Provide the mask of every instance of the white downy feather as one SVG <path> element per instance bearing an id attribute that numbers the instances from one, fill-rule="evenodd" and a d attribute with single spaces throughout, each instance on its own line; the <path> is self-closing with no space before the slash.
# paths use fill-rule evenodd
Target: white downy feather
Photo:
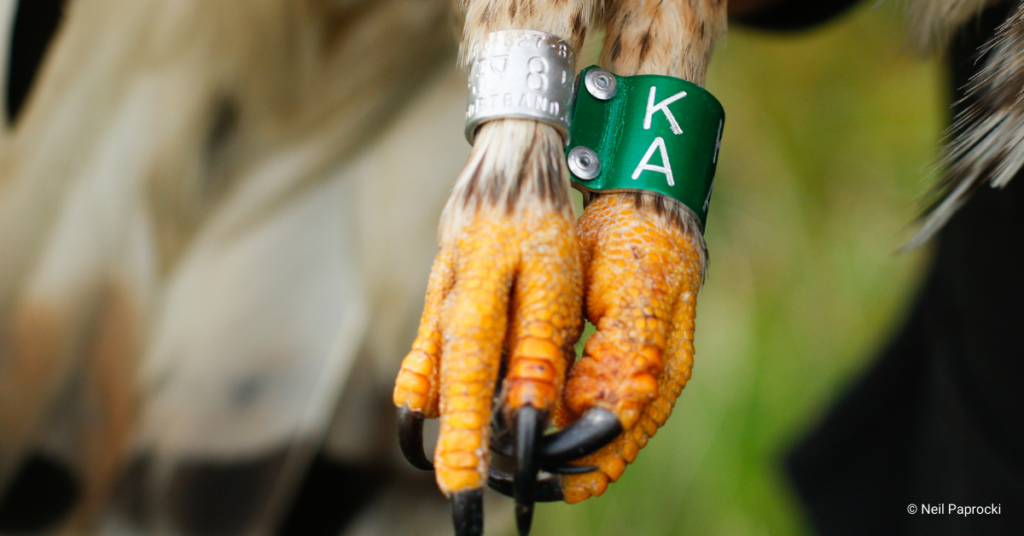
<path id="1" fill-rule="evenodd" d="M 193 461 L 236 463 L 280 451 L 289 452 L 277 484 L 283 490 L 266 489 L 261 519 L 252 519 L 252 533 L 269 533 L 276 518 L 274 494 L 291 491 L 320 443 L 338 395 L 362 341 L 369 315 L 363 280 L 353 254 L 353 183 L 341 180 L 324 183 L 289 202 L 265 220 L 233 236 L 202 236 L 171 281 L 152 345 L 142 363 L 144 403 L 135 450 L 153 458 L 156 491 L 167 487 L 176 465 Z M 167 527 L 157 527 L 155 533 L 167 533 Z"/>

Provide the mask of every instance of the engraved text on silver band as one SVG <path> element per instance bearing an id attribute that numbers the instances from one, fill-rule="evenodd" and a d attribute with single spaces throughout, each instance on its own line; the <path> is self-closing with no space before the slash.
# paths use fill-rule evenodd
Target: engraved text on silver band
<path id="1" fill-rule="evenodd" d="M 570 45 L 556 36 L 534 30 L 506 30 L 490 33 L 486 40 L 470 50 L 471 65 L 465 135 L 469 141 L 473 142 L 477 128 L 486 121 L 504 118 L 521 118 L 538 120 L 554 126 L 567 141 L 574 88 L 575 55 Z"/>

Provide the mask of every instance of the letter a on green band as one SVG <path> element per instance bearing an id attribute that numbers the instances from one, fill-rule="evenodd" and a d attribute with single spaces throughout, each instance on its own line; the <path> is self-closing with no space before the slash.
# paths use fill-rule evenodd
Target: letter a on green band
<path id="1" fill-rule="evenodd" d="M 706 222 L 724 121 L 724 111 L 720 103 L 708 92 L 695 84 L 673 77 L 653 75 L 641 75 L 630 77 L 615 77 L 616 83 L 610 99 L 607 93 L 595 95 L 582 82 L 576 95 L 567 153 L 580 145 L 594 151 L 600 161 L 600 173 L 591 180 L 572 174 L 573 185 L 582 190 L 600 192 L 627 191 L 654 191 L 681 202 L 696 214 L 703 228 Z M 578 76 L 584 80 L 588 72 L 598 68 L 592 65 Z"/>

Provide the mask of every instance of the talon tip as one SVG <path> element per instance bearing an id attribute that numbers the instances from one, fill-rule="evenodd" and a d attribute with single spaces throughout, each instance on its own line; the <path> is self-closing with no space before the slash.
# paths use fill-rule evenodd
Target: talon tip
<path id="1" fill-rule="evenodd" d="M 534 509 L 534 502 L 524 503 L 517 501 L 515 505 L 516 524 L 519 536 L 529 536 L 531 528 Z"/>
<path id="2" fill-rule="evenodd" d="M 483 489 L 474 489 L 451 494 L 453 520 L 456 536 L 482 536 L 483 532 Z"/>
<path id="3" fill-rule="evenodd" d="M 532 522 L 536 493 L 538 469 L 538 448 L 542 435 L 545 418 L 544 413 L 531 406 L 527 405 L 516 411 L 516 435 L 515 442 L 516 474 L 513 488 L 516 502 L 516 512 L 517 526 L 520 536 L 528 536 Z"/>

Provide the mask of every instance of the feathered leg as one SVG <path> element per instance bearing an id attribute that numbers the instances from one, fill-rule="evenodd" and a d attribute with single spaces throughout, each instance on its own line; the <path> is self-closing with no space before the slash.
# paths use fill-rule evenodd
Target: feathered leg
<path id="1" fill-rule="evenodd" d="M 453 499 L 458 534 L 481 533 L 480 493 L 487 480 L 489 457 L 489 427 L 503 348 L 509 350 L 508 373 L 503 386 L 512 422 L 526 406 L 535 424 L 552 412 L 559 400 L 571 349 L 581 330 L 581 275 L 563 140 L 554 128 L 533 121 L 506 119 L 484 124 L 477 133 L 474 148 L 445 210 L 440 231 L 441 250 L 432 279 L 419 339 L 403 364 L 393 399 L 409 420 L 441 415 L 441 431 L 434 459 L 440 489 Z M 550 2 L 526 0 L 470 0 L 464 3 L 466 18 L 463 51 L 482 41 L 491 31 L 520 28 L 547 32 L 562 38 L 578 50 L 595 9 L 593 0 Z"/>
<path id="2" fill-rule="evenodd" d="M 604 448 L 577 463 L 599 467 L 599 471 L 562 477 L 564 499 L 571 504 L 604 492 L 609 482 L 614 482 L 670 415 L 673 405 L 690 376 L 693 359 L 693 339 L 696 298 L 706 268 L 706 247 L 695 215 L 680 204 L 653 194 L 626 193 L 599 195 L 591 200 L 579 225 L 584 263 L 586 316 L 599 330 L 586 344 L 583 357 L 571 368 L 565 394 L 568 421 L 592 408 L 602 408 L 615 414 L 625 431 Z M 601 63 L 619 75 L 658 74 L 676 76 L 703 86 L 706 70 L 716 39 L 725 32 L 726 2 L 714 0 L 620 0 L 611 6 Z"/>

